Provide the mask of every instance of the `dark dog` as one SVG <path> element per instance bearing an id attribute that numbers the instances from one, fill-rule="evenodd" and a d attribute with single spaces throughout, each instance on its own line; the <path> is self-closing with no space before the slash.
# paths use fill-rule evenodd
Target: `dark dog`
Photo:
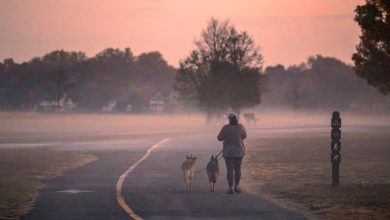
<path id="1" fill-rule="evenodd" d="M 207 173 L 209 180 L 212 193 L 213 192 L 215 191 L 215 185 L 217 181 L 219 175 L 218 158 L 213 156 L 211 156 L 211 158 L 207 165 Z"/>

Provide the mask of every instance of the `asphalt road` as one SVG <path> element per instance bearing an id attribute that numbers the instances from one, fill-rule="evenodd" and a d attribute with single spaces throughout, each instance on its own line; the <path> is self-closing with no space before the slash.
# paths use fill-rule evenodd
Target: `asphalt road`
<path id="1" fill-rule="evenodd" d="M 205 167 L 211 155 L 219 152 L 221 144 L 216 141 L 215 135 L 187 135 L 178 137 L 168 137 L 169 140 L 154 150 L 147 159 L 138 165 L 125 179 L 122 190 L 122 194 L 128 206 L 138 215 L 145 219 L 276 219 L 306 219 L 302 214 L 280 207 L 259 196 L 252 195 L 244 191 L 242 194 L 229 195 L 225 193 L 227 189 L 225 164 L 222 158 L 220 161 L 220 176 L 214 193 L 209 192 L 209 186 L 205 172 L 196 173 L 191 194 L 183 191 L 183 178 L 180 167 L 187 153 L 197 157 L 196 169 L 200 170 Z M 132 219 L 117 203 L 115 189 L 119 176 L 144 155 L 147 149 L 165 137 L 157 137 L 152 139 L 145 140 L 112 142 L 91 142 L 82 144 L 70 143 L 58 147 L 70 150 L 82 150 L 98 156 L 98 160 L 77 169 L 67 172 L 62 176 L 49 180 L 42 189 L 33 209 L 20 219 L 53 219 L 57 220 L 86 219 Z"/>

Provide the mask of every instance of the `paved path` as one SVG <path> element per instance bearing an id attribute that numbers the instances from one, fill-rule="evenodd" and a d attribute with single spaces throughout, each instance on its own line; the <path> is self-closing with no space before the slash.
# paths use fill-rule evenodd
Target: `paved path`
<path id="1" fill-rule="evenodd" d="M 197 173 L 193 185 L 193 192 L 187 193 L 183 191 L 184 184 L 180 168 L 186 154 L 194 154 L 198 159 L 196 166 L 198 170 L 204 168 L 211 154 L 218 154 L 221 145 L 215 139 L 214 135 L 198 135 L 191 136 L 174 137 L 154 150 L 147 159 L 142 162 L 128 175 L 123 184 L 122 193 L 126 203 L 135 213 L 145 219 L 278 219 L 307 219 L 300 214 L 278 206 L 261 197 L 248 194 L 244 190 L 242 194 L 229 195 L 225 193 L 227 184 L 225 176 L 226 172 L 223 159 L 220 162 L 221 173 L 217 185 L 216 193 L 210 193 L 206 172 Z M 143 142 L 137 141 L 137 147 L 128 146 L 124 141 L 121 147 L 110 149 L 109 145 L 105 150 L 99 149 L 87 148 L 89 152 L 99 156 L 98 160 L 83 167 L 68 172 L 64 175 L 48 181 L 43 189 L 42 188 L 34 209 L 20 219 L 54 219 L 58 220 L 65 219 L 132 219 L 117 203 L 115 187 L 120 175 L 139 159 L 143 156 L 147 149 L 153 145 L 151 140 Z M 157 144 L 157 138 L 152 141 Z"/>

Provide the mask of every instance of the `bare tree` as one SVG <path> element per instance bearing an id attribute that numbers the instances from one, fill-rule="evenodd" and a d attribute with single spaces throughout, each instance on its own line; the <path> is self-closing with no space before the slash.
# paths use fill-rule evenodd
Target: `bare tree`
<path id="1" fill-rule="evenodd" d="M 195 41 L 195 49 L 191 51 L 189 56 L 181 62 L 175 81 L 175 88 L 181 100 L 194 103 L 201 109 L 206 112 L 209 118 L 214 114 L 218 114 L 226 111 L 230 109 L 239 113 L 242 107 L 252 107 L 261 102 L 260 98 L 263 85 L 261 71 L 263 59 L 259 49 L 247 32 L 239 32 L 227 21 L 222 22 L 215 19 L 211 19 L 206 28 L 201 33 L 201 38 Z"/>

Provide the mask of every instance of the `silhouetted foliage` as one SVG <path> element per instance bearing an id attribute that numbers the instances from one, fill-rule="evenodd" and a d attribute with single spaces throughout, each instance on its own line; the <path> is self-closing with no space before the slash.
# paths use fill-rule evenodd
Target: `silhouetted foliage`
<path id="1" fill-rule="evenodd" d="M 238 113 L 242 107 L 252 107 L 260 103 L 260 98 L 262 86 L 262 77 L 261 73 L 262 61 L 262 57 L 259 49 L 247 32 L 239 32 L 227 21 L 221 22 L 215 19 L 211 19 L 206 29 L 201 32 L 201 39 L 195 42 L 196 47 L 184 61 L 180 62 L 180 66 L 175 79 L 175 89 L 179 97 L 184 103 L 198 106 L 202 110 L 210 117 L 214 114 L 219 114 L 230 109 Z"/>
<path id="2" fill-rule="evenodd" d="M 183 101 L 187 99 L 189 104 L 199 106 L 206 112 L 218 114 L 228 109 L 239 111 L 241 107 L 252 106 L 258 102 L 261 94 L 264 107 L 285 107 L 299 109 L 374 109 L 390 110 L 390 97 L 380 95 L 375 88 L 370 86 L 354 74 L 352 66 L 346 64 L 335 58 L 319 56 L 310 57 L 305 63 L 285 67 L 280 65 L 265 67 L 265 78 L 259 74 L 259 67 L 239 67 L 231 61 L 207 63 L 195 50 L 185 61 L 181 62 L 181 68 L 177 71 L 166 63 L 161 54 L 157 52 L 144 53 L 138 56 L 134 56 L 129 49 L 122 50 L 109 48 L 88 59 L 84 53 L 78 52 L 54 51 L 43 56 L 34 58 L 27 62 L 21 63 L 16 63 L 11 59 L 7 59 L 0 63 L 0 105 L 9 109 L 23 109 L 30 108 L 44 100 L 58 100 L 59 95 L 65 92 L 74 101 L 79 105 L 79 110 L 101 111 L 102 107 L 115 100 L 117 104 L 116 110 L 125 110 L 130 103 L 134 112 L 149 111 L 149 101 L 155 94 L 160 93 L 166 96 L 172 93 L 175 74 L 176 78 L 175 85 L 177 93 Z M 267 92 L 263 93 L 264 86 L 258 83 L 264 83 L 266 78 L 267 84 Z"/>
<path id="3" fill-rule="evenodd" d="M 281 107 L 289 107 L 297 109 L 348 109 L 355 105 L 357 106 L 366 105 L 372 105 L 376 103 L 383 103 L 390 100 L 377 94 L 375 90 L 367 85 L 354 74 L 352 66 L 346 64 L 335 58 L 317 55 L 309 58 L 306 63 L 291 66 L 287 68 L 281 65 L 272 66 L 265 68 L 265 75 L 268 83 L 267 88 L 268 92 L 264 94 L 264 104 L 268 106 Z"/>
<path id="4" fill-rule="evenodd" d="M 355 11 L 355 20 L 361 28 L 362 33 L 360 37 L 360 43 L 356 46 L 357 51 L 352 58 L 355 64 L 355 70 L 358 76 L 367 80 L 370 85 L 377 87 L 382 94 L 390 94 L 390 1 L 386 0 L 366 0 L 365 4 L 357 7 Z"/>
<path id="5" fill-rule="evenodd" d="M 167 64 L 160 53 L 156 52 L 145 53 L 135 58 L 128 47 L 124 50 L 108 48 L 90 58 L 86 57 L 84 53 L 80 52 L 54 51 L 41 57 L 34 58 L 27 62 L 18 64 L 9 59 L 0 64 L 0 105 L 9 108 L 30 108 L 43 100 L 57 100 L 64 92 L 78 104 L 80 109 L 91 110 L 101 110 L 102 106 L 114 100 L 118 102 L 118 108 L 123 109 L 129 104 L 133 105 L 133 111 L 144 111 L 149 109 L 149 99 L 159 92 L 167 95 L 171 93 L 173 85 L 172 84 L 175 73 L 175 69 Z"/>

